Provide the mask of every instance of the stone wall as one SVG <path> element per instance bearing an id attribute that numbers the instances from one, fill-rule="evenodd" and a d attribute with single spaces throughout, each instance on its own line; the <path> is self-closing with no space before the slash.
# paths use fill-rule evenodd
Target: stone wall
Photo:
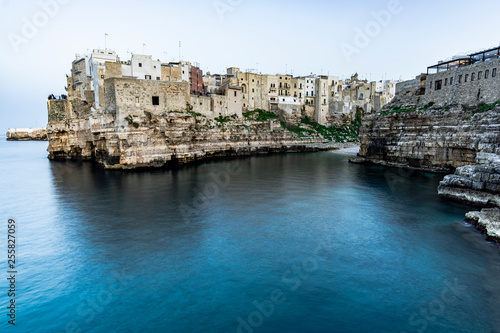
<path id="1" fill-rule="evenodd" d="M 106 91 L 106 110 L 111 113 L 116 115 L 118 123 L 125 124 L 125 118 L 129 116 L 143 116 L 145 111 L 150 112 L 155 115 L 170 111 L 181 110 L 185 110 L 187 104 L 190 100 L 189 89 L 188 83 L 184 82 L 173 82 L 150 80 L 139 80 L 128 78 L 111 78 L 105 80 L 104 87 Z M 158 97 L 158 105 L 154 105 L 153 97 Z"/>
<path id="2" fill-rule="evenodd" d="M 105 78 L 119 78 L 123 76 L 122 71 L 122 64 L 118 62 L 105 62 Z"/>
<path id="3" fill-rule="evenodd" d="M 390 104 L 395 105 L 405 105 L 424 106 L 430 104 L 441 107 L 452 105 L 477 105 L 481 103 L 492 103 L 500 100 L 500 59 L 496 59 L 491 61 L 481 62 L 467 66 L 434 74 L 423 74 L 419 76 L 414 80 L 405 81 L 397 84 L 396 99 Z"/>
<path id="4" fill-rule="evenodd" d="M 171 66 L 161 65 L 161 80 L 166 81 L 178 82 L 182 80 L 182 71 L 180 66 Z"/>
<path id="5" fill-rule="evenodd" d="M 59 100 L 53 99 L 51 100 L 47 100 L 48 117 L 48 121 L 61 121 L 72 118 L 71 108 L 69 100 Z"/>
<path id="6" fill-rule="evenodd" d="M 475 105 L 482 102 L 487 103 L 491 103 L 500 100 L 500 73 L 496 72 L 500 70 L 500 59 L 496 59 L 491 61 L 482 62 L 452 70 L 429 75 L 427 77 L 425 98 L 421 100 L 421 104 L 426 104 L 432 102 L 440 106 L 459 104 Z M 436 90 L 439 86 L 439 80 L 441 83 L 441 90 Z"/>
<path id="7" fill-rule="evenodd" d="M 212 102 L 210 97 L 203 96 L 199 96 L 191 95 L 190 98 L 190 103 L 193 108 L 193 112 L 194 111 L 213 118 L 212 106 Z"/>

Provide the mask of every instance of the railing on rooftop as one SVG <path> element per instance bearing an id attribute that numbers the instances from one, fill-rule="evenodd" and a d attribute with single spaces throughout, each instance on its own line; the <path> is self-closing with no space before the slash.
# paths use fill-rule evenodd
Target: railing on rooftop
<path id="1" fill-rule="evenodd" d="M 450 60 L 451 61 L 441 62 L 436 65 L 428 67 L 427 74 L 433 74 L 451 70 L 455 69 L 460 67 L 467 66 L 480 62 L 490 61 L 496 59 L 500 58 L 500 47 L 490 49 L 483 51 L 471 54 L 462 58 Z"/>

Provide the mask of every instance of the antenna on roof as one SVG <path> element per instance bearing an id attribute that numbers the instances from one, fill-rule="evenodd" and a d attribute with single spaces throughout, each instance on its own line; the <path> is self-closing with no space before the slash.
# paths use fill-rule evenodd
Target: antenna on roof
<path id="1" fill-rule="evenodd" d="M 108 33 L 106 33 L 104 34 L 105 40 L 105 50 L 107 50 L 107 39 Z"/>
<path id="2" fill-rule="evenodd" d="M 144 42 L 143 44 L 143 56 L 145 53 L 145 48 L 146 44 Z"/>

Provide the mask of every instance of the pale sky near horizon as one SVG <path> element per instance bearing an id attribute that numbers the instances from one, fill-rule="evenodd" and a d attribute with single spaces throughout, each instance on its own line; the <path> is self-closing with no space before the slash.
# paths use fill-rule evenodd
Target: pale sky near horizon
<path id="1" fill-rule="evenodd" d="M 47 122 L 46 99 L 50 93 L 58 95 L 64 93 L 65 77 L 69 72 L 76 53 L 85 54 L 95 48 L 104 47 L 107 32 L 107 48 L 117 51 L 122 61 L 130 58 L 130 53 L 151 54 L 154 59 L 177 61 L 179 57 L 179 41 L 182 41 L 181 59 L 199 63 L 204 72 L 225 73 L 225 69 L 232 66 L 272 74 L 288 72 L 298 76 L 314 74 L 329 74 L 345 78 L 356 72 L 363 78 L 374 80 L 389 79 L 410 79 L 425 71 L 426 67 L 453 56 L 500 45 L 499 24 L 500 3 L 496 0 L 463 1 L 397 0 L 372 1 L 280 0 L 273 1 L 253 0 L 132 1 L 60 0 L 0 0 L 0 98 L 0 135 L 4 135 L 8 128 L 45 126 Z"/>

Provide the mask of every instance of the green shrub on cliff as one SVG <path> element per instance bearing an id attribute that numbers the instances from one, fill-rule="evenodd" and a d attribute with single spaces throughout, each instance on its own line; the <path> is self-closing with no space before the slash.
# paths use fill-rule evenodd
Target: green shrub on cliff
<path id="1" fill-rule="evenodd" d="M 409 112 L 413 112 L 417 110 L 416 107 L 410 108 L 402 108 L 402 106 L 392 106 L 394 107 L 390 107 L 389 110 L 380 112 L 381 115 L 386 115 L 396 113 Z M 425 110 L 425 107 L 424 108 Z"/>
<path id="2" fill-rule="evenodd" d="M 297 125 L 289 124 L 285 122 L 281 122 L 282 127 L 289 131 L 297 134 L 301 137 L 315 135 L 319 135 L 328 140 L 338 142 L 359 142 L 358 136 L 361 125 L 362 113 L 360 108 L 357 108 L 355 119 L 350 125 L 339 125 L 325 126 L 313 121 L 306 115 L 302 118 L 301 123 Z M 309 128 L 304 128 L 303 126 L 307 126 Z"/>
<path id="3" fill-rule="evenodd" d="M 252 120 L 261 122 L 266 121 L 270 119 L 279 119 L 278 115 L 275 114 L 271 112 L 268 112 L 262 109 L 257 109 L 243 113 L 243 117 L 248 120 Z"/>
<path id="4" fill-rule="evenodd" d="M 229 122 L 233 120 L 231 117 L 226 117 L 220 116 L 216 118 L 215 117 L 215 121 L 216 121 L 221 124 L 223 124 Z"/>

